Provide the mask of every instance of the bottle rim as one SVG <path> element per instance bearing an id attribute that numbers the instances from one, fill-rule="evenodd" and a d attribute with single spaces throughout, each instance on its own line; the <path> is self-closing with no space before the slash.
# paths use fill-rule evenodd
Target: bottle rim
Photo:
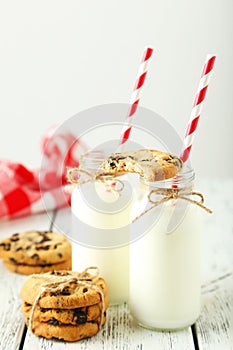
<path id="1" fill-rule="evenodd" d="M 80 159 L 80 163 L 81 167 L 85 167 L 95 169 L 95 168 L 98 169 L 101 165 L 105 157 L 104 153 L 101 151 L 89 151 L 81 155 Z"/>
<path id="2" fill-rule="evenodd" d="M 145 181 L 143 177 L 139 175 L 139 182 L 146 185 L 150 187 L 165 188 L 174 188 L 174 184 L 178 187 L 184 187 L 192 185 L 193 182 L 195 178 L 195 174 L 194 169 L 186 164 L 185 165 L 179 173 L 174 177 L 168 179 L 152 182 Z M 86 167 L 92 169 L 101 169 L 101 165 L 106 155 L 103 151 L 95 150 L 93 151 L 89 151 L 81 155 L 80 162 L 81 167 Z"/>

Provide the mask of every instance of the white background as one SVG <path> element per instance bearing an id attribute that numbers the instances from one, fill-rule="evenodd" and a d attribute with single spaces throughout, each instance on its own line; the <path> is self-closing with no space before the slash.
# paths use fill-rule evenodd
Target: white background
<path id="1" fill-rule="evenodd" d="M 232 0 L 180 0 L 174 1 L 170 0 L 100 0 L 96 1 L 64 0 L 0 0 L 0 116 L 1 120 L 0 135 L 0 158 L 6 158 L 21 162 L 30 167 L 38 167 L 40 163 L 40 140 L 45 131 L 52 125 L 61 123 L 78 112 L 95 105 L 114 102 L 128 103 L 144 47 L 149 44 L 154 47 L 155 53 L 140 104 L 164 116 L 183 138 L 189 117 L 206 54 L 214 53 L 218 56 L 192 152 L 192 161 L 199 177 L 233 177 L 232 149 L 233 109 L 232 102 L 233 80 L 233 52 L 232 37 L 233 23 L 232 18 L 233 4 Z"/>

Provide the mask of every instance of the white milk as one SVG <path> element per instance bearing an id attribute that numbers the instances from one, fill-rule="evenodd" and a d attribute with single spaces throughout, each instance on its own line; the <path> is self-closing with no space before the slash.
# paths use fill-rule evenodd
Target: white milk
<path id="1" fill-rule="evenodd" d="M 176 202 L 172 201 L 167 202 L 160 208 L 154 209 L 139 220 L 152 220 L 157 211 L 159 218 L 153 227 L 149 227 L 148 232 L 130 245 L 130 310 L 132 315 L 137 322 L 145 327 L 159 329 L 177 329 L 186 327 L 194 323 L 200 314 L 200 213 L 201 209 L 196 204 L 189 204 L 181 199 Z M 175 208 L 183 219 L 173 232 L 166 234 L 166 229 L 169 221 L 174 212 Z M 186 209 L 185 215 L 181 214 Z"/>
<path id="2" fill-rule="evenodd" d="M 97 243 L 93 243 L 93 247 L 89 247 L 82 245 L 77 242 L 72 243 L 72 269 L 80 271 L 87 267 L 95 265 L 99 267 L 101 275 L 107 282 L 109 292 L 108 293 L 110 303 L 121 303 L 128 300 L 129 266 L 129 245 L 112 248 L 112 246 L 116 246 L 116 239 L 113 237 L 111 242 L 111 235 L 116 235 L 124 226 L 124 242 L 127 243 L 130 235 L 130 228 L 129 224 L 132 205 L 132 199 L 127 199 L 123 207 L 119 206 L 114 211 L 114 206 L 119 200 L 125 196 L 124 190 L 119 194 L 114 191 L 106 191 L 106 187 L 102 182 L 94 182 L 94 191 L 97 197 L 96 201 L 102 201 L 103 207 L 110 208 L 111 204 L 111 210 L 96 210 L 95 206 L 90 205 L 87 199 L 89 192 L 93 191 L 93 183 L 82 185 L 74 190 L 72 194 L 71 203 L 72 211 L 75 217 L 95 229 L 96 228 L 102 229 L 106 235 L 106 247 L 101 249 L 102 243 L 98 248 L 98 236 Z M 77 223 L 73 229 L 73 238 L 77 234 L 78 239 L 80 229 Z M 80 190 L 82 186 L 86 186 L 86 192 L 84 193 Z M 117 229 L 117 231 L 111 231 L 111 229 Z M 95 234 L 98 235 L 98 230 Z"/>

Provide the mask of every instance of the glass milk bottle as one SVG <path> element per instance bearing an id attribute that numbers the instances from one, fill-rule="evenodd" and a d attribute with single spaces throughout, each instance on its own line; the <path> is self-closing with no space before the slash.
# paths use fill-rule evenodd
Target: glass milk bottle
<path id="1" fill-rule="evenodd" d="M 129 298 L 131 314 L 137 323 L 147 328 L 156 329 L 174 330 L 183 328 L 193 324 L 200 314 L 200 216 L 201 207 L 180 198 L 165 201 L 137 219 L 135 224 L 143 221 L 144 234 L 130 244 L 130 289 Z M 194 174 L 193 170 L 187 169 L 178 176 L 176 183 L 173 179 L 151 183 L 144 183 L 141 179 L 141 195 L 153 197 L 153 200 L 159 200 L 165 195 L 165 191 L 176 187 L 187 194 L 179 194 L 191 199 L 190 192 L 193 186 Z M 155 191 L 162 190 L 162 194 L 151 193 Z"/>
<path id="2" fill-rule="evenodd" d="M 71 198 L 72 222 L 72 235 L 73 239 L 72 246 L 72 269 L 80 271 L 89 266 L 98 266 L 101 274 L 106 281 L 108 286 L 108 294 L 110 303 L 120 303 L 128 301 L 129 265 L 130 214 L 132 206 L 132 192 L 128 182 L 126 182 L 123 176 L 119 178 L 90 181 L 79 185 L 73 190 Z M 81 169 L 91 174 L 101 171 L 101 165 L 104 157 L 99 158 L 98 154 L 91 153 L 82 159 L 81 164 Z"/>

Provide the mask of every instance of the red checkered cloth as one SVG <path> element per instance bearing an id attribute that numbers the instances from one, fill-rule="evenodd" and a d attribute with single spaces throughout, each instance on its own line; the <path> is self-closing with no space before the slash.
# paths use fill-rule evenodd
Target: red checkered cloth
<path id="1" fill-rule="evenodd" d="M 67 183 L 66 176 L 67 168 L 70 167 L 78 166 L 80 155 L 87 150 L 85 145 L 80 142 L 72 133 L 62 130 L 51 128 L 42 140 L 42 161 L 40 169 L 34 170 L 27 169 L 24 165 L 6 160 L 0 160 L 0 218 L 12 218 L 42 212 L 48 210 L 52 210 L 69 205 L 69 194 L 64 190 Z"/>

